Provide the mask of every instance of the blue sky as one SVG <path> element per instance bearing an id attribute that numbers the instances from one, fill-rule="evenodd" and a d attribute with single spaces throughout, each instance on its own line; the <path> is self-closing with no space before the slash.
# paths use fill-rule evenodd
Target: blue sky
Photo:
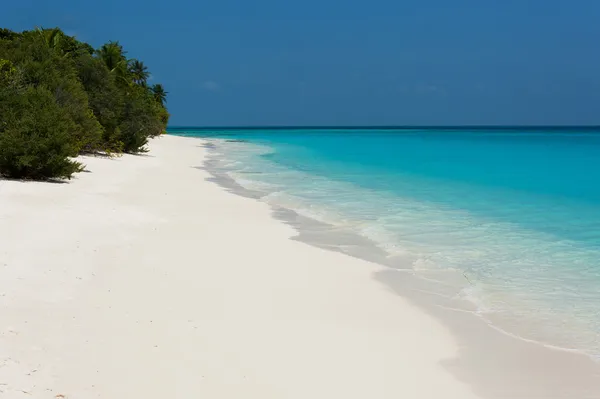
<path id="1" fill-rule="evenodd" d="M 154 80 L 166 86 L 172 125 L 230 126 L 235 125 L 367 125 L 504 124 L 600 124 L 600 0 L 408 0 L 307 0 L 294 2 L 282 0 L 184 0 L 74 1 L 20 0 L 1 5 L 0 26 L 18 30 L 58 26 L 95 46 L 110 40 L 120 40 L 132 57 L 141 58 L 150 68 Z"/>

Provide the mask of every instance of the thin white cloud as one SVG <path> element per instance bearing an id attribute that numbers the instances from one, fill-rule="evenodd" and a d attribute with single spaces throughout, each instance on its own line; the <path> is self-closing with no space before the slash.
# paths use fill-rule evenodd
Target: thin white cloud
<path id="1" fill-rule="evenodd" d="M 202 87 L 206 90 L 210 91 L 215 92 L 220 90 L 220 86 L 217 82 L 210 80 L 208 81 L 203 82 Z"/>
<path id="2" fill-rule="evenodd" d="M 416 85 L 415 89 L 415 93 L 419 95 L 447 95 L 446 90 L 442 87 L 435 85 L 431 84 L 428 84 L 424 85 Z"/>

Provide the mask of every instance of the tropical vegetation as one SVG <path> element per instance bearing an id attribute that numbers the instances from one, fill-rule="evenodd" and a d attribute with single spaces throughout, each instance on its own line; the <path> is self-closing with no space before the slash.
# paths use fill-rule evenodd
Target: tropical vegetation
<path id="1" fill-rule="evenodd" d="M 166 107 L 167 92 L 161 84 L 149 85 L 150 73 L 146 65 L 140 60 L 127 58 L 127 54 L 118 42 L 108 42 L 97 49 L 66 34 L 57 28 L 49 29 L 40 28 L 19 33 L 0 28 L 0 175 L 12 178 L 39 179 L 69 178 L 83 167 L 74 158 L 81 154 L 94 154 L 139 153 L 147 151 L 148 139 L 164 133 L 169 117 Z"/>

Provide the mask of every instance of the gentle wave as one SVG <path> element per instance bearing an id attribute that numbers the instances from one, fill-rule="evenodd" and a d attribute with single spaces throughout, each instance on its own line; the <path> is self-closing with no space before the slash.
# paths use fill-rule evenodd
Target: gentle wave
<path id="1" fill-rule="evenodd" d="M 300 162 L 292 168 L 269 159 L 277 150 L 269 146 L 216 140 L 212 158 L 220 170 L 226 172 L 243 187 L 264 193 L 263 201 L 296 211 L 300 214 L 323 222 L 348 228 L 372 240 L 392 257 L 399 256 L 404 261 L 409 259 L 415 271 L 456 270 L 464 274 L 470 284 L 459 294 L 476 305 L 481 316 L 511 333 L 552 346 L 580 350 L 596 356 L 600 353 L 600 272 L 597 266 L 600 250 L 572 239 L 565 239 L 552 233 L 528 228 L 509 221 L 526 215 L 530 224 L 554 224 L 567 216 L 568 209 L 544 204 L 543 196 L 536 198 L 536 204 L 522 198 L 513 199 L 505 193 L 507 201 L 501 209 L 493 209 L 496 205 L 488 195 L 473 195 L 472 204 L 475 213 L 451 207 L 452 195 L 460 195 L 460 190 L 410 176 L 395 181 L 397 186 L 412 185 L 412 189 L 436 191 L 445 198 L 444 202 L 419 201 L 390 191 L 371 189 L 351 183 L 352 177 L 342 181 L 311 173 Z M 575 234 L 586 235 L 594 219 L 573 221 L 581 226 L 568 226 Z M 482 210 L 488 211 L 494 217 L 486 217 Z M 548 216 L 548 209 L 556 213 Z"/>

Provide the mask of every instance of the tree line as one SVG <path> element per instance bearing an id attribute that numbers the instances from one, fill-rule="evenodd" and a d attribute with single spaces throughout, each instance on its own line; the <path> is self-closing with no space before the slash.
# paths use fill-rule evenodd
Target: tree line
<path id="1" fill-rule="evenodd" d="M 169 117 L 166 107 L 166 92 L 161 84 L 149 85 L 149 71 L 142 61 L 128 58 L 122 46 L 117 42 L 108 42 L 97 49 L 66 34 L 59 29 L 36 29 L 19 33 L 0 28 L 0 175 L 12 178 L 38 179 L 69 178 L 83 167 L 74 159 L 78 154 L 101 153 L 107 154 L 145 152 L 148 139 L 160 135 L 165 131 Z"/>

